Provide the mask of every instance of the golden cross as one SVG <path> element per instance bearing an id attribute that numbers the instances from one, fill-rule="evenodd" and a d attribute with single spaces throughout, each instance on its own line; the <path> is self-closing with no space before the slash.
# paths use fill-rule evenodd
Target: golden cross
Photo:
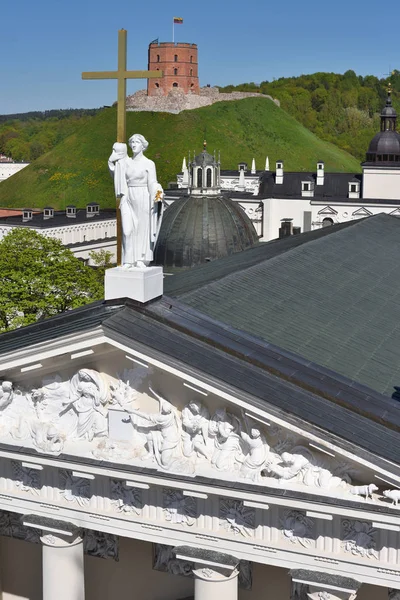
<path id="1" fill-rule="evenodd" d="M 103 79 L 116 79 L 118 83 L 117 114 L 117 142 L 126 142 L 126 79 L 153 78 L 158 78 L 162 76 L 162 71 L 127 71 L 126 67 L 127 63 L 127 30 L 121 29 L 118 33 L 118 71 L 88 72 L 82 72 L 82 79 L 100 80 Z"/>
<path id="2" fill-rule="evenodd" d="M 117 142 L 126 142 L 126 79 L 153 78 L 158 78 L 163 76 L 162 71 L 127 71 L 127 30 L 121 29 L 118 33 L 118 67 L 117 71 L 89 72 L 82 72 L 82 79 L 87 80 L 93 80 L 116 79 L 118 83 L 117 112 Z M 117 223 L 117 264 L 121 265 L 122 245 L 122 234 L 121 217 L 119 207 L 119 201 L 117 201 L 117 209 L 116 213 Z"/>

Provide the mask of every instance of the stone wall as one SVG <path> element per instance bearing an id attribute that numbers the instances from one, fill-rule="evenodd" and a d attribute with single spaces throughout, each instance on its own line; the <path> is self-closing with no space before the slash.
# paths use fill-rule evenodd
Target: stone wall
<path id="1" fill-rule="evenodd" d="M 217 87 L 204 87 L 199 89 L 199 94 L 190 93 L 186 94 L 180 89 L 173 89 L 164 97 L 162 90 L 153 96 L 147 96 L 146 90 L 140 90 L 134 94 L 127 97 L 127 111 L 148 111 L 178 113 L 184 110 L 190 110 L 214 104 L 215 102 L 239 100 L 250 97 L 258 97 L 267 98 L 280 106 L 279 100 L 274 99 L 270 96 L 256 93 L 244 92 L 221 93 Z"/>

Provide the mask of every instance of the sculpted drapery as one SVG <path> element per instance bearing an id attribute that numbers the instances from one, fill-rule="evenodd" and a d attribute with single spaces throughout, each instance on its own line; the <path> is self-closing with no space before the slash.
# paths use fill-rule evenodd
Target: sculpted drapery
<path id="1" fill-rule="evenodd" d="M 161 224 L 163 207 L 162 203 L 163 189 L 157 181 L 156 171 L 154 162 L 146 158 L 143 154 L 149 144 L 141 134 L 134 134 L 129 140 L 129 144 L 132 149 L 133 157 L 128 156 L 126 144 L 120 143 L 114 144 L 112 153 L 108 162 L 110 172 L 114 179 L 115 195 L 120 198 L 120 209 L 122 229 L 122 263 L 125 268 L 136 267 L 142 268 L 148 266 L 153 259 L 153 251 Z"/>

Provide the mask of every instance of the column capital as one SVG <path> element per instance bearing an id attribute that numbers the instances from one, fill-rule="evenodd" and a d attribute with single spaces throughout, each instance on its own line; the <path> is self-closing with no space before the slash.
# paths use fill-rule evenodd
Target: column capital
<path id="1" fill-rule="evenodd" d="M 214 582 L 225 581 L 236 578 L 239 573 L 239 566 L 240 560 L 228 554 L 218 552 L 211 550 L 194 548 L 187 546 L 174 547 L 174 553 L 177 559 L 194 562 L 195 566 L 193 570 L 195 577 L 204 581 Z"/>
<path id="2" fill-rule="evenodd" d="M 72 536 L 66 536 L 59 533 L 47 533 L 39 538 L 43 545 L 54 547 L 56 548 L 71 547 L 71 546 L 83 543 L 83 539 L 80 534 L 81 533 L 78 529 Z"/>
<path id="3" fill-rule="evenodd" d="M 289 571 L 293 582 L 303 584 L 308 586 L 307 596 L 311 600 L 355 600 L 361 582 L 350 578 L 334 575 L 323 572 L 318 572 L 300 569 Z"/>
<path id="4" fill-rule="evenodd" d="M 23 525 L 29 528 L 37 529 L 42 531 L 41 541 L 44 545 L 54 547 L 69 547 L 83 542 L 83 538 L 81 536 L 81 531 L 76 524 L 69 522 L 36 515 L 24 515 L 22 519 Z"/>

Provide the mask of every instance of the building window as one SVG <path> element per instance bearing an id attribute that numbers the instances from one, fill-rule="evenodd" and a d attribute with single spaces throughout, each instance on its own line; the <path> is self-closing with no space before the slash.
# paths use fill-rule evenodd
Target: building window
<path id="1" fill-rule="evenodd" d="M 199 168 L 197 172 L 197 187 L 201 188 L 202 186 L 202 177 L 203 173 L 201 168 Z"/>
<path id="2" fill-rule="evenodd" d="M 157 55 L 157 62 L 160 62 L 160 55 Z"/>
<path id="3" fill-rule="evenodd" d="M 193 76 L 193 69 L 190 69 L 190 76 Z"/>
<path id="4" fill-rule="evenodd" d="M 174 55 L 174 62 L 178 62 L 178 55 Z"/>
<path id="5" fill-rule="evenodd" d="M 194 84 L 193 83 L 189 86 L 192 88 L 194 88 Z"/>
<path id="6" fill-rule="evenodd" d="M 178 83 L 176 82 L 174 82 L 173 85 L 173 87 L 178 87 Z"/>
<path id="7" fill-rule="evenodd" d="M 108 236 L 108 232 L 106 230 L 105 232 L 105 238 L 109 237 Z"/>
<path id="8" fill-rule="evenodd" d="M 304 183 L 303 186 L 303 190 L 305 191 L 309 191 L 310 187 L 309 189 L 309 183 Z"/>
<path id="9" fill-rule="evenodd" d="M 350 187 L 350 191 L 353 192 L 357 192 L 357 184 L 351 184 Z"/>
<path id="10" fill-rule="evenodd" d="M 178 69 L 176 68 L 174 68 L 174 75 L 178 75 Z"/>
<path id="11" fill-rule="evenodd" d="M 207 168 L 206 177 L 206 187 L 211 187 L 212 183 L 212 172 L 211 168 Z"/>
<path id="12" fill-rule="evenodd" d="M 325 227 L 332 226 L 333 224 L 333 220 L 330 218 L 324 218 L 322 222 L 322 226 Z"/>
<path id="13" fill-rule="evenodd" d="M 190 56 L 190 63 L 193 63 L 193 56 Z"/>
<path id="14" fill-rule="evenodd" d="M 155 83 L 155 88 L 159 88 L 159 84 L 157 83 Z"/>

